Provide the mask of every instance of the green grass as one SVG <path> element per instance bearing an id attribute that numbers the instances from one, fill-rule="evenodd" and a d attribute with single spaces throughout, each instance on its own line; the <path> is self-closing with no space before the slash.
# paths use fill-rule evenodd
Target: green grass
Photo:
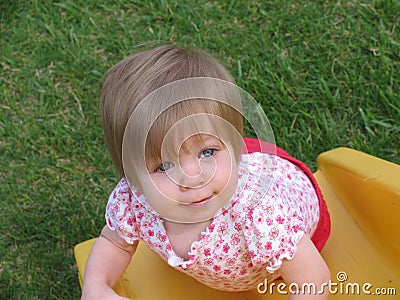
<path id="1" fill-rule="evenodd" d="M 229 69 L 242 87 L 261 103 L 273 127 L 277 144 L 315 169 L 315 159 L 320 152 L 340 146 L 347 146 L 400 164 L 399 146 L 400 124 L 400 3 L 396 1 L 154 1 L 17 1 L 1 1 L 0 152 L 0 230 L 0 299 L 78 299 L 80 291 L 72 250 L 78 242 L 97 236 L 104 223 L 103 216 L 107 198 L 118 179 L 113 169 L 103 141 L 97 109 L 97 99 L 100 79 L 107 69 L 132 51 L 145 47 L 140 45 L 159 40 L 194 45 L 205 49 L 217 56 Z"/>

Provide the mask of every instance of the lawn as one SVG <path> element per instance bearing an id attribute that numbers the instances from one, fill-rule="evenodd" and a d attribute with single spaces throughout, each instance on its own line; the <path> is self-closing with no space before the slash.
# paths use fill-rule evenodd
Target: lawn
<path id="1" fill-rule="evenodd" d="M 80 291 L 72 249 L 78 242 L 97 236 L 104 223 L 103 217 L 107 198 L 119 178 L 113 168 L 103 140 L 97 106 L 101 77 L 108 68 L 130 53 L 164 41 L 196 46 L 207 50 L 221 60 L 233 74 L 239 84 L 261 104 L 273 128 L 277 144 L 315 169 L 318 153 L 340 146 L 350 147 L 400 164 L 400 1 L 199 1 L 82 1 L 1 1 L 0 80 L 0 176 L 0 289 L 0 299 L 78 299 Z"/>

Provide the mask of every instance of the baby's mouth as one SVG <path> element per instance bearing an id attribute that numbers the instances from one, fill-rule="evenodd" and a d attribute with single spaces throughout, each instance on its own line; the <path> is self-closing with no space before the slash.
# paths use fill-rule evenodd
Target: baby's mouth
<path id="1" fill-rule="evenodd" d="M 207 197 L 191 202 L 185 204 L 187 205 L 197 205 L 202 204 L 207 202 L 213 198 L 213 195 Z"/>

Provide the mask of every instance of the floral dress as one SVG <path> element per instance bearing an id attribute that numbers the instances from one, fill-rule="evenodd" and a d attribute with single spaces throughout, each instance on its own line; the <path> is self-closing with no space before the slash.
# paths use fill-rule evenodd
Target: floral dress
<path id="1" fill-rule="evenodd" d="M 323 240 L 319 239 L 319 245 L 324 245 L 329 234 L 329 216 L 324 205 L 324 215 L 320 213 L 321 201 L 320 192 L 316 193 L 315 184 L 300 167 L 286 159 L 273 154 L 255 152 L 242 155 L 242 159 L 239 165 L 239 182 L 234 196 L 217 212 L 209 226 L 201 234 L 200 239 L 192 243 L 189 254 L 189 259 L 185 260 L 174 252 L 165 229 L 163 219 L 148 205 L 144 196 L 136 189 L 129 186 L 125 179 L 121 180 L 111 194 L 106 208 L 106 220 L 109 228 L 116 231 L 126 242 L 133 244 L 136 240 L 141 240 L 171 266 L 193 277 L 207 286 L 221 290 L 236 291 L 253 289 L 266 278 L 271 281 L 280 276 L 279 269 L 283 260 L 293 258 L 299 241 L 306 234 L 311 237 L 319 226 L 321 217 L 328 219 L 323 229 Z"/>

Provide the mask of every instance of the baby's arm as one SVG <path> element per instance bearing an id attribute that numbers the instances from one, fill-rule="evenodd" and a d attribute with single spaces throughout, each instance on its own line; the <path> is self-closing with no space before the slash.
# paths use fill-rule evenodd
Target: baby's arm
<path id="1" fill-rule="evenodd" d="M 92 249 L 87 262 L 82 289 L 82 300 L 119 299 L 127 299 L 118 296 L 112 289 L 128 266 L 131 260 L 132 255 L 136 250 L 138 242 L 133 245 L 127 243 L 117 235 L 116 231 L 112 231 L 105 226 L 101 235 L 96 241 Z"/>
<path id="2" fill-rule="evenodd" d="M 297 284 L 301 293 L 303 284 L 305 284 L 305 294 L 292 294 L 288 297 L 293 300 L 308 299 L 328 299 L 329 289 L 327 285 L 330 279 L 330 272 L 325 262 L 311 241 L 307 236 L 303 236 L 298 245 L 297 251 L 291 260 L 284 260 L 280 269 L 281 275 L 288 285 L 292 283 Z M 307 293 L 309 284 L 315 285 L 317 295 Z M 319 293 L 323 287 L 324 293 Z"/>

